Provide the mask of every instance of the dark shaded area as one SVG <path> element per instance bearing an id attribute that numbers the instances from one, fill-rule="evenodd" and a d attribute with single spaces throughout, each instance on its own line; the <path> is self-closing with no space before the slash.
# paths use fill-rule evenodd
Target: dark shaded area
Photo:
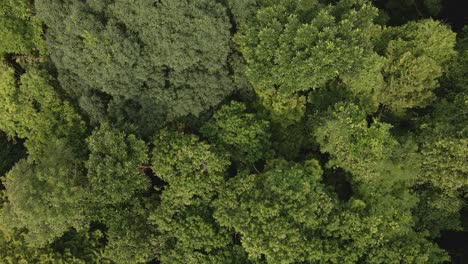
<path id="1" fill-rule="evenodd" d="M 441 237 L 436 241 L 438 245 L 449 253 L 453 264 L 464 264 L 468 263 L 468 231 L 444 231 Z M 461 32 L 464 26 L 468 25 L 468 1 L 464 0 L 445 0 L 441 3 L 443 4 L 442 9 L 437 18 L 438 19 L 443 21 L 451 26 L 453 31 L 458 33 Z M 462 215 L 462 220 L 465 230 L 468 222 L 468 211 L 466 207 L 461 213 Z"/>
<path id="2" fill-rule="evenodd" d="M 4 132 L 0 131 L 0 176 L 2 176 L 10 170 L 16 162 L 26 156 L 26 151 L 23 145 L 23 141 L 19 140 L 20 139 L 15 139 L 15 141 L 9 140 Z M 0 189 L 3 189 L 3 184 L 2 186 L 0 182 Z"/>
<path id="3" fill-rule="evenodd" d="M 257 161 L 254 165 L 255 169 L 259 172 L 263 172 L 265 168 L 266 162 L 265 160 L 261 160 Z"/>
<path id="4" fill-rule="evenodd" d="M 107 239 L 104 235 L 95 241 L 97 237 L 93 237 L 92 233 L 99 230 L 104 233 L 107 231 L 107 227 L 101 223 L 93 222 L 90 227 L 89 232 L 79 232 L 74 229 L 71 229 L 67 232 L 60 238 L 52 244 L 52 248 L 57 252 L 64 254 L 70 253 L 77 258 L 84 257 L 84 255 L 88 255 L 92 254 L 92 250 L 96 250 L 94 242 L 98 242 L 97 246 L 102 250 L 107 243 Z"/>
<path id="5" fill-rule="evenodd" d="M 464 264 L 468 263 L 468 232 L 444 231 L 441 237 L 436 241 L 439 246 L 444 249 L 447 250 L 451 257 L 452 263 L 457 264 Z"/>
<path id="6" fill-rule="evenodd" d="M 463 231 L 453 231 L 451 230 L 443 231 L 440 237 L 435 241 L 438 245 L 440 247 L 445 250 L 450 254 L 451 260 L 453 264 L 464 264 L 468 263 L 468 200 L 465 198 L 465 207 L 460 211 L 461 216 L 461 220 Z"/>
<path id="7" fill-rule="evenodd" d="M 237 174 L 238 165 L 233 163 L 231 163 L 227 170 L 228 178 L 232 178 L 236 176 Z"/>
<path id="8" fill-rule="evenodd" d="M 352 197 L 353 193 L 352 186 L 349 180 L 352 177 L 347 172 L 340 168 L 334 169 L 326 169 L 324 173 L 323 180 L 325 184 L 332 187 L 335 191 L 339 199 L 344 202 L 348 201 Z"/>
<path id="9" fill-rule="evenodd" d="M 386 24 L 392 26 L 399 26 L 404 24 L 412 20 L 417 20 L 426 18 L 434 16 L 434 10 L 428 9 L 424 0 L 373 0 L 374 5 L 383 11 L 387 17 L 388 21 Z"/>
<path id="10" fill-rule="evenodd" d="M 464 26 L 468 24 L 468 1 L 464 0 L 441 0 L 441 8 L 438 14 L 433 14 L 434 11 L 430 11 L 425 4 L 425 1 L 419 0 L 412 1 L 402 0 L 374 0 L 374 5 L 380 9 L 385 11 L 389 19 L 388 24 L 394 26 L 401 25 L 411 20 L 417 20 L 431 17 L 435 19 L 440 20 L 450 25 L 455 32 L 460 32 Z"/>
<path id="11" fill-rule="evenodd" d="M 442 10 L 436 18 L 443 21 L 448 24 L 451 25 L 452 29 L 456 32 L 460 32 L 465 25 L 468 25 L 468 1 L 464 0 L 444 0 L 442 3 Z"/>
<path id="12" fill-rule="evenodd" d="M 4 57 L 4 59 L 7 65 L 13 68 L 15 72 L 15 80 L 17 85 L 19 85 L 20 77 L 25 73 L 25 69 L 17 62 L 15 54 L 5 54 Z"/>
<path id="13" fill-rule="evenodd" d="M 159 177 L 156 176 L 151 168 L 151 164 L 142 164 L 144 165 L 140 165 L 140 168 L 146 176 L 150 179 L 152 188 L 150 188 L 150 191 L 145 195 L 148 197 L 153 196 L 151 195 L 156 194 L 159 198 L 159 196 L 167 185 L 169 184 L 163 180 Z"/>

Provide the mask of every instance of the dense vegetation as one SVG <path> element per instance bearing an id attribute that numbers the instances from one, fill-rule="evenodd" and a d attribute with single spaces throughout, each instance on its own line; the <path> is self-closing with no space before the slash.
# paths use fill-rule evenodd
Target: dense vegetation
<path id="1" fill-rule="evenodd" d="M 0 263 L 368 263 L 467 263 L 466 244 L 448 245 L 447 240 L 468 238 L 468 17 L 451 20 L 443 0 L 123 0 L 0 0 Z"/>

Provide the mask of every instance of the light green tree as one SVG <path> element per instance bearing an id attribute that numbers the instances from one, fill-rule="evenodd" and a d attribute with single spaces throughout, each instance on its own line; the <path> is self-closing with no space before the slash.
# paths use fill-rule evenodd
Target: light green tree
<path id="1" fill-rule="evenodd" d="M 0 65 L 0 129 L 6 132 L 8 136 L 12 137 L 16 136 L 25 139 L 24 145 L 27 149 L 29 155 L 34 158 L 38 158 L 45 154 L 43 149 L 51 140 L 64 139 L 68 141 L 71 147 L 76 147 L 76 151 L 81 144 L 85 129 L 84 124 L 81 118 L 67 101 L 62 101 L 58 94 L 49 83 L 51 80 L 49 76 L 43 72 L 31 68 L 19 79 L 19 88 L 16 84 L 15 77 L 13 69 L 4 65 Z"/>
<path id="2" fill-rule="evenodd" d="M 233 101 L 228 105 L 221 107 L 213 116 L 200 130 L 201 134 L 217 147 L 220 148 L 221 153 L 229 153 L 231 160 L 247 164 L 251 164 L 265 157 L 268 153 L 270 145 L 270 125 L 268 121 L 260 118 L 257 114 L 248 113 L 244 104 Z"/>
<path id="3" fill-rule="evenodd" d="M 159 205 L 150 215 L 150 221 L 157 226 L 163 242 L 160 259 L 163 263 L 179 262 L 184 263 L 236 263 L 235 259 L 242 258 L 242 251 L 233 246 L 230 232 L 226 229 L 219 226 L 212 217 L 213 210 L 211 203 L 215 196 L 219 194 L 225 180 L 225 176 L 229 161 L 213 152 L 208 144 L 199 140 L 196 136 L 183 134 L 179 132 L 163 130 L 155 139 L 152 160 L 152 164 L 155 175 L 163 180 L 167 185 L 163 187 Z"/>
<path id="4" fill-rule="evenodd" d="M 408 108 L 419 107 L 425 107 L 434 100 L 433 90 L 439 86 L 438 78 L 448 69 L 448 64 L 453 58 L 456 53 L 454 49 L 455 45 L 455 33 L 451 31 L 448 27 L 434 20 L 428 19 L 427 20 L 415 21 L 410 22 L 400 27 L 389 28 L 385 28 L 382 34 L 382 40 L 386 45 L 385 51 L 386 63 L 383 69 L 383 74 L 385 82 L 385 86 L 379 96 L 379 101 L 383 104 L 387 106 L 393 111 L 400 112 Z"/>
<path id="5" fill-rule="evenodd" d="M 331 248 L 326 246 L 327 240 L 322 234 L 321 230 L 330 220 L 331 215 L 335 208 L 335 197 L 326 192 L 325 187 L 321 182 L 322 170 L 316 160 L 308 160 L 304 165 L 300 164 L 289 163 L 283 160 L 270 160 L 263 174 L 253 175 L 245 174 L 236 176 L 230 180 L 216 202 L 216 210 L 214 216 L 221 225 L 232 228 L 240 234 L 242 245 L 252 260 L 260 260 L 265 255 L 267 263 L 327 262 L 332 260 L 330 255 L 337 252 L 330 252 Z"/>
<path id="6" fill-rule="evenodd" d="M 323 87 L 330 81 L 342 76 L 353 76 L 367 69 L 366 63 L 374 63 L 370 58 L 376 55 L 373 51 L 372 37 L 374 31 L 379 29 L 373 24 L 373 20 L 377 15 L 377 9 L 366 1 L 340 1 L 335 5 L 329 5 L 323 4 L 319 1 L 300 1 L 282 0 L 280 1 L 259 1 L 259 9 L 240 31 L 236 38 L 238 44 L 248 64 L 247 74 L 256 92 L 264 106 L 271 111 L 273 119 L 286 126 L 296 122 L 300 121 L 305 112 L 306 92 Z"/>
<path id="7" fill-rule="evenodd" d="M 42 23 L 37 17 L 32 14 L 34 9 L 30 1 L 22 0 L 5 0 L 0 7 L 0 34 L 1 38 L 0 45 L 0 57 L 3 57 L 6 53 L 19 54 L 27 54 L 35 50 L 38 50 L 44 52 L 45 46 L 41 37 L 42 31 Z"/>

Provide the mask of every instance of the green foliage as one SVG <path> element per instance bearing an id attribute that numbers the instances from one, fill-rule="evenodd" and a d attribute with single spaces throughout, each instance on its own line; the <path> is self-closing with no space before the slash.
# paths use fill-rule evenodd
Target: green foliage
<path id="1" fill-rule="evenodd" d="M 340 76 L 351 76 L 365 69 L 364 63 L 368 61 L 368 57 L 374 56 L 372 49 L 372 32 L 376 29 L 372 22 L 377 15 L 377 10 L 365 1 L 341 1 L 336 5 L 323 5 L 316 1 L 298 1 L 283 0 L 279 1 L 263 1 L 256 15 L 240 33 L 236 38 L 241 50 L 248 63 L 248 76 L 265 107 L 273 112 L 273 116 L 294 121 L 300 120 L 304 112 L 305 98 L 299 94 L 303 92 L 322 87 L 328 82 Z"/>
<path id="2" fill-rule="evenodd" d="M 332 158 L 328 165 L 341 167 L 354 175 L 353 181 L 378 188 L 382 186 L 380 182 L 385 180 L 385 184 L 389 187 L 394 183 L 408 176 L 397 163 L 393 160 L 396 150 L 400 147 L 398 143 L 391 135 L 389 130 L 392 125 L 375 121 L 371 124 L 367 123 L 365 112 L 355 105 L 337 104 L 325 120 L 322 126 L 315 128 L 315 135 L 322 152 L 329 153 Z"/>
<path id="3" fill-rule="evenodd" d="M 364 69 L 353 75 L 344 76 L 341 78 L 344 86 L 343 88 L 338 84 L 331 84 L 330 86 L 334 85 L 339 87 L 332 87 L 332 90 L 339 90 L 340 96 L 334 94 L 330 97 L 334 99 L 340 98 L 343 94 L 343 89 L 348 99 L 346 99 L 356 103 L 368 113 L 372 113 L 377 111 L 379 104 L 379 95 L 381 91 L 385 86 L 384 76 L 382 74 L 383 67 L 385 67 L 386 59 L 374 53 L 371 57 L 367 58 L 368 62 L 364 63 Z M 312 99 L 320 102 L 321 98 L 316 99 L 312 98 Z M 349 91 L 352 96 L 348 95 L 347 91 Z"/>
<path id="4" fill-rule="evenodd" d="M 73 146 L 78 147 L 81 142 L 81 138 L 84 132 L 84 123 L 78 115 L 67 101 L 62 101 L 54 89 L 49 83 L 50 79 L 46 74 L 35 69 L 29 69 L 25 75 L 21 75 L 19 87 L 17 87 L 13 69 L 0 64 L 0 129 L 6 132 L 8 136 L 13 137 L 15 136 L 26 139 L 24 144 L 27 149 L 30 156 L 37 158 L 45 154 L 45 146 L 50 141 L 64 138 Z"/>
<path id="5" fill-rule="evenodd" d="M 155 200 L 135 198 L 125 204 L 114 206 L 110 206 L 101 210 L 99 220 L 107 226 L 106 238 L 107 242 L 103 255 L 114 263 L 122 264 L 129 263 L 147 263 L 155 258 L 161 247 L 159 242 L 158 233 L 154 225 L 148 224 L 148 215 L 153 209 Z"/>
<path id="6" fill-rule="evenodd" d="M 257 3 L 261 1 L 253 0 L 228 0 L 228 5 L 231 12 L 234 18 L 236 24 L 238 28 L 241 28 L 245 26 L 248 20 L 255 16 L 255 14 L 258 8 Z"/>
<path id="7" fill-rule="evenodd" d="M 417 229 L 426 230 L 434 237 L 439 237 L 444 230 L 461 230 L 461 219 L 460 212 L 464 204 L 463 200 L 453 195 L 453 193 L 448 192 L 448 193 L 435 186 L 431 186 L 426 184 L 421 187 L 416 191 L 419 201 L 413 210 L 413 214 L 416 221 L 415 225 Z"/>
<path id="8" fill-rule="evenodd" d="M 142 192 L 149 189 L 149 179 L 139 170 L 138 165 L 148 162 L 147 147 L 144 141 L 138 139 L 133 135 L 126 135 L 116 129 L 112 128 L 108 125 L 104 124 L 87 139 L 88 146 L 90 153 L 89 157 L 85 164 L 88 181 L 94 202 L 104 205 L 109 204 L 116 204 L 125 202 L 131 198 L 135 192 Z"/>
<path id="9" fill-rule="evenodd" d="M 356 263 L 360 261 L 364 263 L 442 263 L 447 260 L 447 255 L 434 244 L 424 238 L 424 233 L 419 233 L 412 230 L 412 221 L 411 212 L 407 209 L 414 204 L 414 198 L 408 195 L 398 197 L 395 194 L 368 201 L 356 197 L 351 199 L 345 203 L 336 217 L 332 219 L 326 229 L 329 236 L 339 238 L 339 246 L 336 250 L 341 253 L 335 261 L 343 263 Z"/>
<path id="10" fill-rule="evenodd" d="M 379 97 L 379 101 L 394 111 L 398 112 L 408 108 L 426 106 L 434 100 L 433 90 L 438 87 L 438 79 L 447 68 L 447 64 L 455 56 L 455 33 L 451 31 L 448 27 L 438 22 L 429 19 L 416 22 L 410 22 L 400 27 L 392 28 L 388 28 L 383 31 L 383 42 L 389 41 L 386 44 L 385 54 L 387 61 L 383 70 L 383 74 L 386 84 Z"/>
<path id="11" fill-rule="evenodd" d="M 1 38 L 0 45 L 0 57 L 7 53 L 26 54 L 36 49 L 37 49 L 44 53 L 45 46 L 41 37 L 42 31 L 42 23 L 37 17 L 33 15 L 33 11 L 31 5 L 31 1 L 23 0 L 5 0 L 0 7 L 0 34 Z"/>
<path id="12" fill-rule="evenodd" d="M 270 141 L 269 122 L 254 114 L 246 112 L 246 105 L 233 101 L 228 105 L 224 106 L 214 114 L 211 120 L 206 123 L 200 130 L 201 134 L 208 139 L 215 145 L 220 148 L 220 151 L 229 153 L 231 160 L 243 163 L 251 164 L 265 157 L 270 147 Z"/>
<path id="13" fill-rule="evenodd" d="M 317 3 L 308 5 L 303 2 L 299 2 L 284 0 L 261 8 L 257 13 L 254 21 L 247 31 L 238 36 L 241 49 L 249 64 L 249 71 L 252 82 L 260 88 L 271 89 L 276 85 L 281 92 L 291 93 L 313 89 L 323 86 L 329 80 L 340 75 L 354 72 L 368 54 L 364 53 L 364 47 L 371 47 L 368 33 L 372 28 L 372 20 L 376 13 L 376 9 L 367 4 L 359 4 L 353 5 L 352 1 L 342 1 L 336 6 L 324 7 Z M 338 18 L 338 22 L 333 21 Z"/>
<path id="14" fill-rule="evenodd" d="M 43 248 L 30 248 L 25 240 L 25 233 L 17 231 L 11 233 L 2 231 L 0 226 L 0 261 L 7 264 L 26 263 L 37 263 L 41 264 L 64 263 L 80 264 L 91 263 L 109 263 L 102 255 L 99 250 L 102 246 L 99 241 L 103 234 L 98 230 L 91 232 L 86 232 L 80 233 L 73 231 L 66 234 L 53 245 L 47 246 Z"/>
<path id="15" fill-rule="evenodd" d="M 210 145 L 200 141 L 195 135 L 186 135 L 180 132 L 163 130 L 155 137 L 152 159 L 153 172 L 160 178 L 169 185 L 164 190 L 165 194 L 173 193 L 170 202 L 175 204 L 186 205 L 190 204 L 190 200 L 195 196 L 203 200 L 208 200 L 215 194 L 216 190 L 224 182 L 224 174 L 229 163 L 225 158 L 219 156 L 212 151 Z"/>
<path id="16" fill-rule="evenodd" d="M 164 131 L 155 138 L 152 162 L 154 173 L 167 184 L 162 191 L 159 205 L 150 216 L 151 222 L 157 226 L 163 240 L 162 254 L 159 259 L 163 262 L 198 263 L 230 263 L 238 253 L 232 248 L 230 233 L 216 224 L 212 218 L 211 202 L 224 183 L 224 176 L 229 162 L 211 151 L 209 145 L 201 141 L 196 137 L 178 132 Z"/>
<path id="17" fill-rule="evenodd" d="M 227 61 L 230 50 L 229 42 L 230 26 L 225 8 L 220 4 L 210 0 L 199 0 L 190 2 L 179 0 L 165 0 L 156 2 L 151 0 L 137 1 L 116 1 L 110 4 L 105 1 L 65 1 L 37 0 L 36 5 L 39 15 L 47 25 L 47 44 L 51 51 L 51 57 L 59 72 L 59 79 L 63 87 L 80 102 L 91 118 L 109 118 L 124 127 L 130 123 L 139 128 L 139 132 L 149 136 L 161 123 L 153 120 L 170 120 L 190 114 L 196 115 L 216 105 L 233 90 L 231 81 L 228 75 Z"/>
<path id="18" fill-rule="evenodd" d="M 449 138 L 438 138 L 426 143 L 423 146 L 421 152 L 423 156 L 422 167 L 422 179 L 431 183 L 446 192 L 455 194 L 459 191 L 468 190 L 468 165 L 466 161 L 466 154 L 468 150 L 468 139 L 466 138 L 461 139 Z"/>
<path id="19" fill-rule="evenodd" d="M 59 239 L 52 244 L 51 247 L 55 252 L 59 252 L 61 255 L 73 259 L 63 261 L 67 263 L 74 261 L 82 263 L 100 263 L 107 264 L 112 262 L 109 259 L 105 258 L 103 253 L 104 243 L 104 234 L 101 229 L 90 228 L 90 230 L 85 230 L 81 232 L 77 232 L 76 230 L 71 230 L 66 233 Z"/>
<path id="20" fill-rule="evenodd" d="M 321 263 L 448 263 L 449 255 L 459 254 L 443 242 L 447 233 L 465 230 L 468 187 L 468 96 L 468 26 L 457 35 L 446 25 L 433 19 L 440 10 L 445 22 L 457 30 L 463 26 L 449 16 L 451 6 L 440 0 L 138 0 L 27 0 L 0 0 L 0 135 L 0 263 Z"/>
<path id="21" fill-rule="evenodd" d="M 345 209 L 340 212 L 340 219 L 344 217 L 342 222 L 334 223 L 341 237 L 348 237 L 354 240 L 353 248 L 357 251 L 351 254 L 365 254 L 368 263 L 384 263 L 388 259 L 394 260 L 398 263 L 405 262 L 427 262 L 440 263 L 446 259 L 445 253 L 427 240 L 424 228 L 414 226 L 412 211 L 419 200 L 408 191 L 417 175 L 418 164 L 410 164 L 415 161 L 414 146 L 410 144 L 399 144 L 390 133 L 390 125 L 375 120 L 370 125 L 366 120 L 365 112 L 354 105 L 348 105 L 338 104 L 325 119 L 322 125 L 316 129 L 315 134 L 322 151 L 331 154 L 330 166 L 337 166 L 344 169 L 352 174 L 353 197 L 347 204 Z M 375 245 L 371 246 L 371 241 L 375 241 Z"/>
<path id="22" fill-rule="evenodd" d="M 57 260 L 55 255 L 49 248 L 45 249 L 35 249 L 29 248 L 24 240 L 24 234 L 19 232 L 11 233 L 4 233 L 0 228 L 0 262 L 9 264 L 20 263 L 53 263 Z"/>
<path id="23" fill-rule="evenodd" d="M 87 183 L 89 187 L 89 200 L 93 209 L 92 217 L 107 227 L 106 235 L 107 243 L 102 255 L 114 263 L 145 263 L 155 258 L 157 249 L 155 234 L 155 228 L 147 223 L 148 213 L 151 209 L 146 206 L 145 201 L 141 199 L 141 195 L 146 193 L 150 187 L 150 181 L 139 166 L 148 163 L 147 147 L 144 141 L 140 140 L 134 135 L 127 135 L 108 124 L 104 124 L 94 132 L 86 139 L 90 153 L 88 160 L 84 163 L 87 170 Z"/>
<path id="24" fill-rule="evenodd" d="M 437 102 L 434 106 L 434 111 L 420 120 L 420 124 L 418 137 L 420 146 L 420 153 L 421 171 L 418 178 L 418 193 L 421 197 L 420 208 L 416 212 L 421 226 L 426 227 L 434 236 L 438 236 L 443 229 L 460 229 L 460 211 L 466 203 L 462 200 L 468 190 L 468 169 L 465 155 L 468 151 L 467 129 L 468 115 L 467 97 L 466 93 L 461 93 L 452 98 L 444 99 Z"/>
<path id="25" fill-rule="evenodd" d="M 274 122 L 279 124 L 285 127 L 290 126 L 296 124 L 303 118 L 305 111 L 306 96 L 290 95 L 283 95 L 274 89 L 262 91 L 257 90 L 256 88 L 256 92 L 259 98 L 260 103 L 268 110 L 270 111 L 270 119 Z"/>
<path id="26" fill-rule="evenodd" d="M 307 161 L 304 165 L 291 163 L 281 160 L 271 160 L 264 173 L 257 175 L 241 175 L 231 179 L 220 196 L 216 203 L 215 217 L 220 224 L 236 230 L 242 237 L 242 244 L 251 259 L 258 260 L 264 255 L 268 263 L 277 263 L 314 262 L 331 260 L 328 255 L 330 249 L 322 244 L 327 242 L 321 239 L 320 228 L 329 221 L 330 214 L 334 208 L 334 198 L 326 193 L 324 186 L 320 182 L 322 171 L 317 161 L 313 160 Z"/>
<path id="27" fill-rule="evenodd" d="M 9 228 L 28 228 L 26 239 L 32 245 L 43 246 L 47 243 L 51 243 L 54 239 L 59 237 L 71 227 L 81 229 L 86 226 L 85 204 L 83 203 L 87 193 L 82 184 L 84 180 L 82 163 L 75 156 L 72 149 L 62 140 L 60 141 L 51 141 L 44 149 L 47 154 L 38 160 L 24 159 L 18 162 L 7 174 L 4 180 L 5 192 L 7 200 L 0 215 L 4 217 L 3 221 L 7 222 Z"/>

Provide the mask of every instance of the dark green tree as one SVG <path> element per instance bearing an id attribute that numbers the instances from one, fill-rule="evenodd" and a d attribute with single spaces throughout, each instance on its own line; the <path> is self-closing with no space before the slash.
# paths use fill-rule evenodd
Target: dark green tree
<path id="1" fill-rule="evenodd" d="M 463 30 L 457 36 L 457 43 L 456 47 L 457 55 L 454 62 L 451 64 L 447 75 L 449 82 L 446 87 L 441 88 L 452 88 L 448 90 L 454 90 L 458 92 L 466 93 L 468 89 L 468 25 L 463 28 Z"/>
<path id="2" fill-rule="evenodd" d="M 154 225 L 149 222 L 149 215 L 158 204 L 155 196 L 143 197 L 139 197 L 134 197 L 125 203 L 103 207 L 99 212 L 94 215 L 94 219 L 105 225 L 107 230 L 105 234 L 107 242 L 103 251 L 103 256 L 115 263 L 121 264 L 130 263 L 147 263 L 156 258 L 157 254 L 161 252 L 161 245 L 158 231 Z"/>
<path id="3" fill-rule="evenodd" d="M 0 128 L 11 137 L 15 136 L 25 139 L 25 145 L 29 157 L 18 162 L 7 174 L 4 181 L 6 199 L 2 211 L 2 219 L 7 222 L 12 229 L 27 228 L 26 239 L 31 245 L 44 246 L 60 236 L 72 227 L 79 229 L 86 228 L 86 207 L 84 203 L 86 195 L 82 158 L 83 151 L 80 147 L 84 133 L 84 123 L 68 102 L 62 100 L 50 84 L 51 78 L 44 72 L 31 68 L 16 83 L 14 69 L 2 65 L 0 71 L 0 87 L 1 101 Z"/>
<path id="4" fill-rule="evenodd" d="M 72 149 L 62 140 L 52 141 L 44 148 L 45 154 L 39 161 L 31 158 L 21 160 L 8 172 L 4 181 L 6 201 L 0 214 L 9 227 L 18 229 L 27 228 L 26 236 L 29 244 L 36 246 L 42 246 L 52 242 L 73 227 L 79 230 L 85 228 L 87 222 L 85 201 L 87 193 L 83 183 L 85 181 L 82 162 L 75 155 Z"/>
<path id="5" fill-rule="evenodd" d="M 68 232 L 58 240 L 52 244 L 41 248 L 30 247 L 26 239 L 26 231 L 18 231 L 16 230 L 12 232 L 5 229 L 0 225 L 0 261 L 7 264 L 24 263 L 37 263 L 41 264 L 60 263 L 85 264 L 88 263 L 110 263 L 110 261 L 104 258 L 102 254 L 102 243 L 103 233 L 98 230 L 86 232 L 80 232 L 72 231 Z"/>
<path id="6" fill-rule="evenodd" d="M 181 0 L 145 1 L 65 1 L 37 0 L 36 5 L 39 15 L 48 27 L 47 34 L 47 44 L 51 51 L 51 57 L 59 72 L 59 80 L 68 93 L 79 100 L 81 106 L 93 121 L 98 122 L 109 119 L 125 127 L 130 124 L 147 136 L 152 134 L 157 126 L 161 126 L 161 121 L 169 120 L 191 114 L 196 115 L 216 105 L 234 89 L 228 74 L 227 60 L 230 52 L 229 37 L 230 24 L 224 6 L 211 0 L 198 0 L 189 2 Z"/>
<path id="7" fill-rule="evenodd" d="M 388 22 L 392 25 L 400 25 L 407 22 L 411 20 L 416 20 L 429 17 L 436 17 L 441 10 L 443 6 L 443 0 L 372 0 L 376 5 L 384 11 L 389 18 Z"/>

